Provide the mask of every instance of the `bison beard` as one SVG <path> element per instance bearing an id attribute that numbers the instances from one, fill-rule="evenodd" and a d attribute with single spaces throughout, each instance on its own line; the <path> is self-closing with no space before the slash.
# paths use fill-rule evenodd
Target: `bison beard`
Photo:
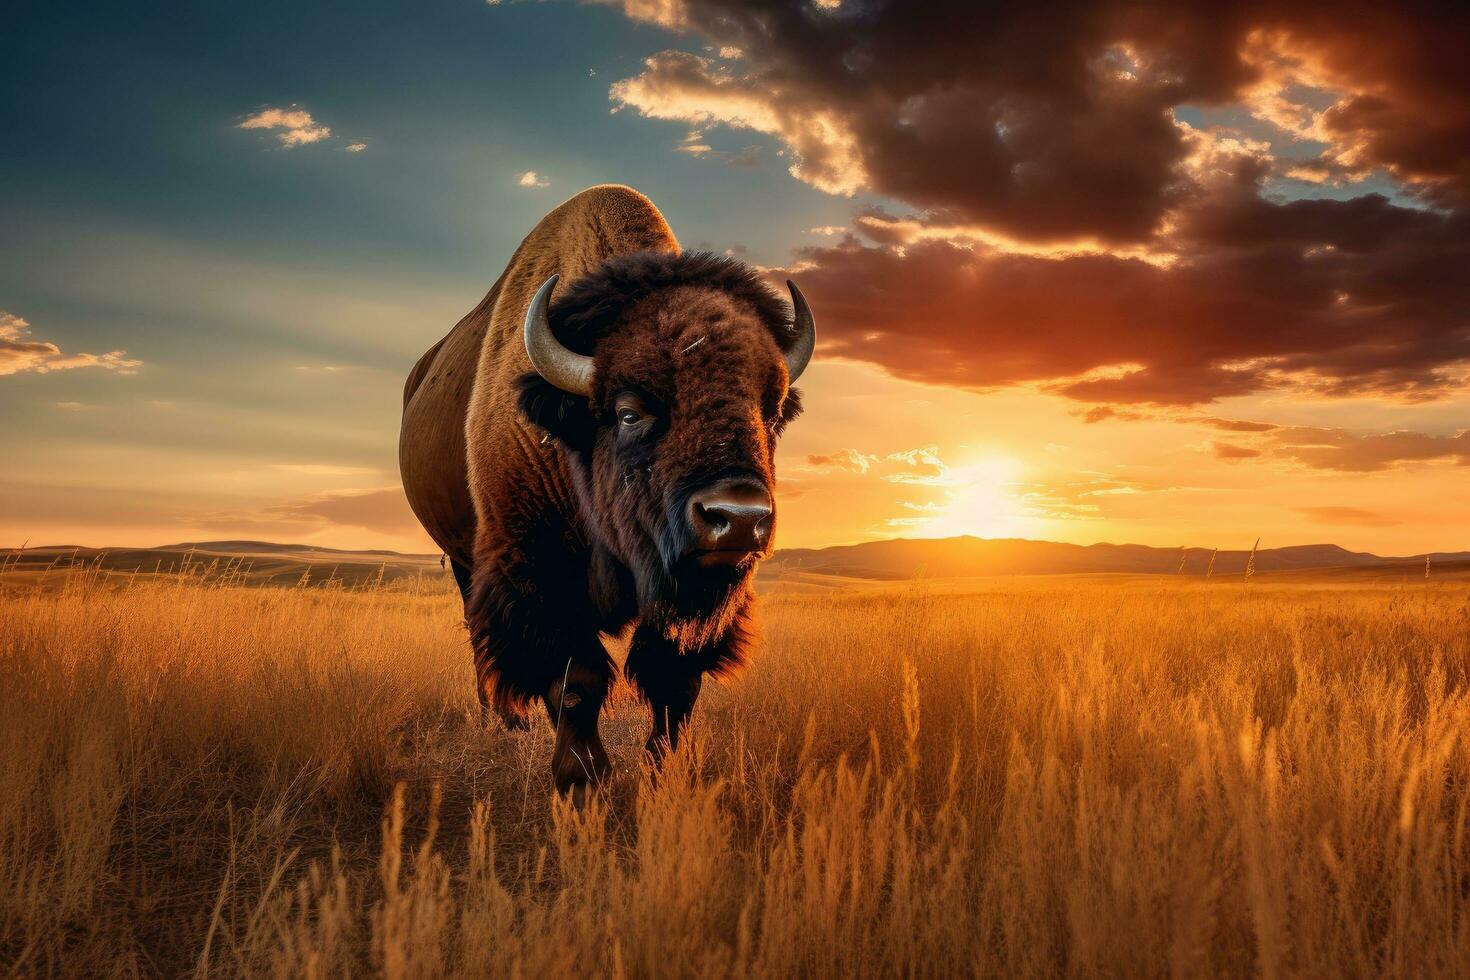
<path id="1" fill-rule="evenodd" d="M 475 498 L 478 521 L 472 561 L 457 558 L 482 705 L 493 705 L 512 727 L 525 726 L 520 714 L 539 701 L 558 730 L 552 772 L 561 790 L 597 780 L 608 765 L 597 731 L 598 716 L 616 669 L 599 637 L 618 635 L 634 622 L 624 674 L 654 714 L 648 749 L 657 757 L 674 743 L 699 694 L 703 673 L 726 674 L 740 664 L 754 643 L 751 584 L 757 560 L 769 548 L 775 513 L 766 520 L 764 546 L 733 564 L 703 560 L 687 515 L 700 507 L 695 495 L 731 479 L 768 490 L 775 485 L 771 459 L 775 440 L 801 407 L 780 360 L 801 343 L 789 306 L 749 267 L 724 257 L 659 249 L 613 254 L 574 279 L 555 298 L 546 321 L 562 347 L 597 359 L 596 389 L 586 396 L 561 390 L 535 372 L 521 372 L 509 386 L 527 437 L 516 436 L 494 495 Z M 664 427 L 655 439 L 627 442 L 609 405 L 614 395 L 631 387 L 667 409 L 648 413 Z M 475 482 L 476 416 L 472 407 L 467 435 L 471 485 Z M 493 415 L 496 436 L 515 428 L 499 410 Z M 702 331 L 694 344 L 680 331 Z"/>

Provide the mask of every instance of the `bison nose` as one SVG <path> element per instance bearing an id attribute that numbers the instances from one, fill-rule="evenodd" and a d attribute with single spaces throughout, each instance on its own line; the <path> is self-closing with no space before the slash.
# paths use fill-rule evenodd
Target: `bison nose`
<path id="1" fill-rule="evenodd" d="M 692 495 L 686 510 L 693 537 L 693 550 L 738 558 L 764 549 L 769 539 L 772 514 L 772 503 L 768 491 L 759 483 L 748 480 L 723 480 Z"/>

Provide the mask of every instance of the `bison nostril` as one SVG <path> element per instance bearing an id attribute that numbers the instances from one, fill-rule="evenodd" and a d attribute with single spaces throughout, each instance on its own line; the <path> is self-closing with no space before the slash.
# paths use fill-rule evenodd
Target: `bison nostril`
<path id="1" fill-rule="evenodd" d="M 696 512 L 699 518 L 704 524 L 717 533 L 721 533 L 728 529 L 730 522 L 727 515 L 716 506 L 711 506 L 696 502 Z"/>
<path id="2" fill-rule="evenodd" d="M 690 497 L 687 513 L 694 539 L 691 543 L 692 550 L 749 553 L 765 549 L 772 525 L 772 508 L 769 493 L 762 483 L 748 479 L 721 480 Z"/>

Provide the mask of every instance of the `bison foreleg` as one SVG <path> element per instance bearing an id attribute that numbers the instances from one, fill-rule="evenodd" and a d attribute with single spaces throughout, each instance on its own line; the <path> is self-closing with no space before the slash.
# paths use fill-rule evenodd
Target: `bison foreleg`
<path id="1" fill-rule="evenodd" d="M 697 673 L 680 678 L 679 684 L 673 686 L 656 702 L 651 702 L 653 721 L 652 731 L 644 748 L 660 763 L 666 753 L 677 748 L 680 734 L 692 712 L 702 686 L 702 674 Z"/>
<path id="2" fill-rule="evenodd" d="M 600 782 L 609 769 L 609 761 L 598 730 L 599 715 L 608 690 L 610 676 L 606 670 L 568 660 L 561 675 L 550 687 L 543 699 L 549 717 L 557 736 L 552 761 L 553 776 L 558 791 L 565 792 Z"/>
<path id="3" fill-rule="evenodd" d="M 552 605 L 545 598 L 556 594 L 554 587 L 541 584 L 568 581 L 571 572 L 555 565 L 549 570 L 488 553 L 484 546 L 477 553 L 474 580 L 466 610 L 482 704 L 491 705 L 512 728 L 517 714 L 540 699 L 558 735 L 551 765 L 556 788 L 563 792 L 601 780 L 609 761 L 598 734 L 598 718 L 614 668 L 599 638 L 593 609 L 564 600 Z"/>
<path id="4" fill-rule="evenodd" d="M 674 645 L 651 629 L 640 628 L 634 633 L 624 674 L 651 708 L 654 727 L 644 748 L 659 763 L 667 753 L 677 747 L 680 735 L 692 712 L 700 692 L 705 665 L 702 657 L 682 655 Z"/>

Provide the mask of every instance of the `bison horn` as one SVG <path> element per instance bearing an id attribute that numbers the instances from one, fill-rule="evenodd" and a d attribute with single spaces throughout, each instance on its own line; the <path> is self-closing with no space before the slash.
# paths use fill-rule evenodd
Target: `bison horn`
<path id="1" fill-rule="evenodd" d="M 523 331 L 525 348 L 533 367 L 542 378 L 557 388 L 572 394 L 588 397 L 592 394 L 593 357 L 576 353 L 563 346 L 554 335 L 549 320 L 549 299 L 559 277 L 553 274 L 536 292 L 526 312 Z"/>
<path id="2" fill-rule="evenodd" d="M 806 368 L 813 354 L 815 343 L 815 325 L 812 313 L 802 293 L 793 281 L 788 280 L 787 284 L 790 291 L 794 310 L 794 327 L 796 339 L 791 349 L 784 354 L 788 372 L 789 383 L 794 383 Z"/>

